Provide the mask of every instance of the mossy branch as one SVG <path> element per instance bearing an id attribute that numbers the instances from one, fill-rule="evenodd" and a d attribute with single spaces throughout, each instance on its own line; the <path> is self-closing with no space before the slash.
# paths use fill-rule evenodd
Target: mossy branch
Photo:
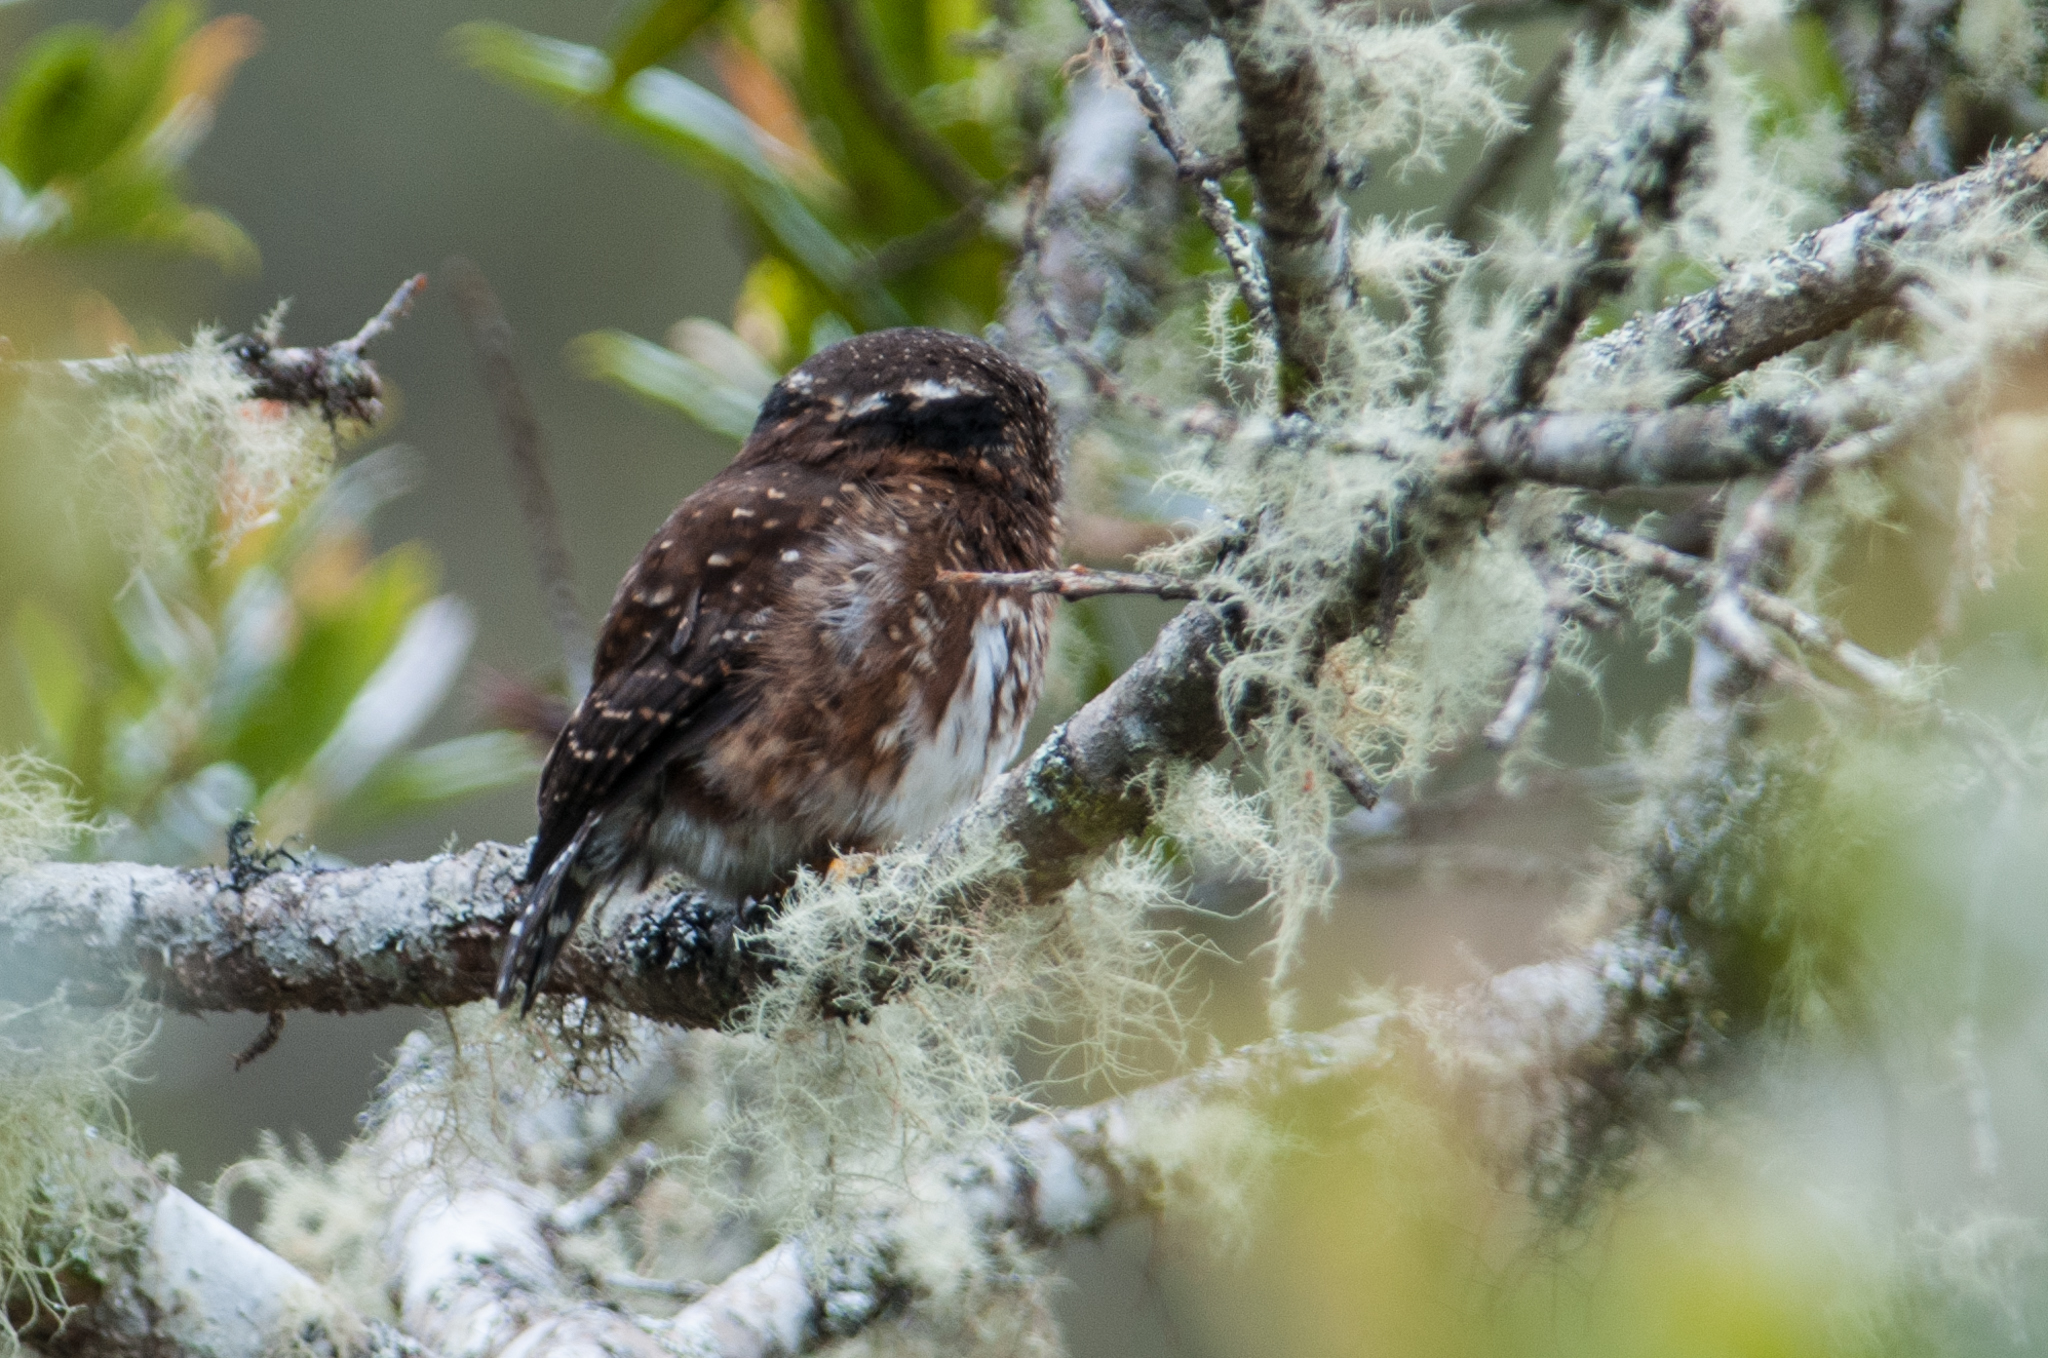
<path id="1" fill-rule="evenodd" d="M 1683 375 L 1666 396 L 1673 405 L 1799 346 L 1837 332 L 1868 312 L 1890 303 L 1914 277 L 1909 252 L 2003 218 L 2023 219 L 2048 205 L 2048 135 L 2037 134 L 1950 179 L 1883 194 L 1863 210 L 1806 235 L 1770 256 L 1733 267 L 1722 282 L 1584 345 L 1573 364 L 1596 376 L 1667 366 Z"/>
<path id="2" fill-rule="evenodd" d="M 1240 102 L 1239 130 L 1257 198 L 1264 257 L 1279 347 L 1281 404 L 1285 410 L 1298 410 L 1322 384 L 1338 376 L 1337 318 L 1355 299 L 1347 255 L 1346 211 L 1340 194 L 1349 172 L 1337 162 L 1322 124 L 1323 82 L 1311 33 L 1292 11 L 1257 0 L 1209 0 L 1213 26 L 1224 42 Z"/>
<path id="3" fill-rule="evenodd" d="M 385 334 L 407 313 L 428 280 L 423 273 L 405 280 L 376 315 L 348 339 L 321 346 L 280 346 L 263 334 L 235 336 L 227 346 L 251 385 L 250 398 L 315 409 L 331 420 L 346 419 L 372 425 L 382 417 L 382 378 L 363 352 L 369 343 Z M 187 360 L 182 352 L 144 355 L 124 354 L 102 359 L 31 361 L 0 357 L 0 379 L 66 380 L 81 389 L 178 380 Z"/>

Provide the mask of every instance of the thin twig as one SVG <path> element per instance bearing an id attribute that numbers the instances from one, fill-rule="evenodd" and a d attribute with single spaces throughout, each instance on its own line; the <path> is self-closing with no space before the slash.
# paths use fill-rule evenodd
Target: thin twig
<path id="1" fill-rule="evenodd" d="M 1177 167 L 1193 165 L 1212 166 L 1217 163 L 1190 145 L 1167 93 L 1139 54 L 1122 19 L 1105 0 L 1076 0 L 1086 22 L 1096 35 L 1118 78 L 1136 95 L 1154 133 Z M 1237 280 L 1239 292 L 1256 329 L 1267 336 L 1275 333 L 1273 303 L 1265 263 L 1248 228 L 1237 218 L 1236 211 L 1215 177 L 1196 179 L 1194 186 L 1201 216 L 1214 234 Z"/>
<path id="2" fill-rule="evenodd" d="M 1540 702 L 1555 664 L 1560 635 L 1567 618 L 1564 608 L 1553 602 L 1545 608 L 1537 634 L 1519 667 L 1514 681 L 1500 711 L 1484 730 L 1483 738 L 1488 747 L 1496 751 L 1505 751 L 1515 744 Z"/>
<path id="3" fill-rule="evenodd" d="M 563 675 L 572 703 L 580 699 L 590 682 L 594 643 L 579 602 L 559 507 L 547 474 L 540 425 L 517 372 L 510 327 L 497 298 L 478 267 L 459 257 L 448 264 L 456 300 L 498 415 L 511 477 L 519 503 L 538 580 L 563 654 Z"/>
<path id="4" fill-rule="evenodd" d="M 1321 749 L 1326 763 L 1332 773 L 1360 806 L 1369 811 L 1377 805 L 1382 789 L 1367 772 L 1364 766 L 1342 742 L 1331 736 L 1325 735 L 1320 738 Z"/>
<path id="5" fill-rule="evenodd" d="M 425 289 L 428 280 L 426 274 L 416 274 L 400 285 L 380 311 L 362 326 L 354 336 L 334 346 L 335 350 L 357 355 L 371 342 L 393 329 L 396 322 L 407 315 L 419 294 Z"/>
<path id="6" fill-rule="evenodd" d="M 585 1231 L 606 1215 L 633 1202 L 645 1188 L 663 1154 L 655 1144 L 643 1141 L 621 1159 L 589 1191 L 554 1208 L 545 1219 L 546 1228 L 561 1235 L 574 1235 Z"/>
<path id="7" fill-rule="evenodd" d="M 1278 397 L 1283 411 L 1303 411 L 1319 389 L 1343 378 L 1352 351 L 1341 339 L 1340 317 L 1359 300 L 1349 253 L 1350 232 L 1344 190 L 1358 187 L 1369 167 L 1363 161 L 1340 165 L 1324 124 L 1325 88 L 1317 35 L 1297 10 L 1262 0 L 1208 0 L 1212 30 L 1223 42 L 1239 104 L 1237 124 L 1256 201 L 1267 288 L 1274 312 Z"/>
<path id="8" fill-rule="evenodd" d="M 232 1068 L 238 1072 L 272 1049 L 280 1038 L 286 1026 L 286 1017 L 283 1011 L 273 1010 L 267 1015 L 264 1027 L 255 1039 L 232 1060 Z"/>
<path id="9" fill-rule="evenodd" d="M 936 583 L 1018 591 L 1035 594 L 1051 593 L 1069 601 L 1120 594 L 1144 594 L 1166 599 L 1188 600 L 1209 597 L 1214 593 L 1192 582 L 1166 575 L 1117 571 L 1096 571 L 1080 565 L 1063 569 L 1011 572 L 937 571 Z"/>
<path id="10" fill-rule="evenodd" d="M 1754 624 L 1746 592 L 1768 560 L 1776 557 L 1785 546 L 1785 517 L 1839 469 L 1871 461 L 1899 444 L 1913 427 L 1917 415 L 1949 399 L 1959 386 L 1973 377 L 1969 359 L 1960 357 L 1933 364 L 1903 410 L 1888 422 L 1800 452 L 1771 478 L 1747 509 L 1738 532 L 1721 555 L 1720 573 L 1701 615 L 1713 636 L 1752 667 L 1767 668 L 1774 655 Z M 1855 386 L 1845 381 L 1824 400 L 1829 410 L 1814 421 L 1817 427 L 1840 417 L 1855 402 Z"/>
<path id="11" fill-rule="evenodd" d="M 1798 607 L 1788 600 L 1750 584 L 1739 585 L 1739 598 L 1749 613 L 1787 634 L 1802 647 L 1829 655 L 1840 666 L 1871 687 L 1894 697 L 1906 696 L 1909 689 L 1905 674 L 1897 665 L 1847 640 L 1839 627 Z M 1570 514 L 1565 517 L 1566 532 L 1578 543 L 1613 556 L 1643 573 L 1675 584 L 1707 592 L 1717 589 L 1724 577 L 1723 569 L 1708 561 L 1679 552 L 1613 526 L 1591 515 Z"/>
<path id="12" fill-rule="evenodd" d="M 898 152 L 959 207 L 964 208 L 984 202 L 993 190 L 952 147 L 927 129 L 890 83 L 879 56 L 868 39 L 855 0 L 823 0 L 835 48 L 850 89 L 866 114 L 889 138 Z"/>
<path id="13" fill-rule="evenodd" d="M 1637 96 L 1620 139 L 1605 155 L 1592 189 L 1598 222 L 1564 279 L 1539 291 L 1528 307 L 1529 338 L 1501 393 L 1500 408 L 1521 409 L 1536 403 L 1586 318 L 1603 299 L 1623 289 L 1632 273 L 1627 257 L 1646 226 L 1668 217 L 1707 125 L 1704 114 L 1692 107 L 1689 89 L 1696 64 L 1718 43 L 1724 21 L 1718 0 L 1692 0 L 1686 7 L 1686 40 L 1672 62 Z"/>

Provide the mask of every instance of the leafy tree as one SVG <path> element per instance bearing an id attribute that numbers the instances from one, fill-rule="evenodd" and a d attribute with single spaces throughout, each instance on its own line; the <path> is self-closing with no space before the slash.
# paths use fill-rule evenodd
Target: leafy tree
<path id="1" fill-rule="evenodd" d="M 982 330 L 1047 376 L 1072 450 L 1074 554 L 1138 570 L 1066 570 L 987 587 L 1156 595 L 1186 604 L 1118 676 L 1085 654 L 1067 722 L 931 840 L 738 904 L 674 879 L 596 910 L 530 1023 L 485 1008 L 525 852 L 498 844 L 375 869 L 29 864 L 65 813 L 18 771 L 0 789 L 0 945 L 66 981 L 63 997 L 14 1014 L 0 1086 L 38 1112 L 1 1163 L 0 1233 L 12 1333 L 49 1349 L 684 1353 L 1051 1350 L 1047 1247 L 1146 1215 L 1177 1239 L 1259 1233 L 1178 1305 L 1226 1343 L 1268 1351 L 1807 1353 L 2025 1349 L 2039 1306 L 2034 1044 L 2048 990 L 2039 926 L 2042 567 L 2036 514 L 2048 183 L 2038 15 L 2013 4 L 1587 7 L 1237 0 L 991 4 L 664 0 L 636 7 L 604 50 L 488 24 L 455 30 L 458 57 L 666 158 L 724 197 L 758 251 L 730 322 L 688 317 L 663 342 L 606 332 L 576 346 L 587 369 L 737 439 L 773 378 L 839 335 L 907 320 Z M 199 345 L 145 398 L 95 385 L 92 428 L 142 398 L 174 471 L 116 504 L 141 561 L 184 560 L 193 617 L 231 633 L 243 592 L 287 593 L 333 691 L 315 706 L 342 731 L 392 619 L 427 596 L 406 557 L 367 564 L 319 536 L 359 482 L 262 455 L 277 424 L 319 431 L 334 387 L 250 412 L 259 377 Z M 147 1001 L 192 1011 L 437 1007 L 446 1019 L 407 1040 L 358 1140 L 332 1162 L 274 1144 L 219 1185 L 262 1190 L 267 1256 L 106 1135 L 140 971 Z M 1553 933 L 1520 964 L 1428 990 L 1344 994 L 1325 917 L 1415 899 Z M 329 737 L 275 735 L 257 700 L 189 760 L 235 761 L 271 805 L 318 778 Z M 1256 1019 L 1191 1003 L 1212 953 L 1257 931 L 1264 988 Z M 83 732 L 49 609 L 22 621 L 50 731 Z M 1585 693 L 1645 714 L 1619 737 L 1544 724 Z M 108 645 L 144 649 L 134 588 L 116 595 Z M 221 467 L 260 471 L 277 493 L 219 497 Z M 319 612 L 326 552 L 361 609 Z M 370 382 L 354 341 L 322 350 Z"/>

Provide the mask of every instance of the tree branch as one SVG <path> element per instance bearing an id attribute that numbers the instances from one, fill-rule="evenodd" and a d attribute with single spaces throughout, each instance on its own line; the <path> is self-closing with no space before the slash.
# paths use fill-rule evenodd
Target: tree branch
<path id="1" fill-rule="evenodd" d="M 1837 664 L 1873 688 L 1898 697 L 1909 688 L 1900 667 L 1849 641 L 1838 626 L 1801 609 L 1789 601 L 1743 581 L 1735 585 L 1737 596 L 1749 613 L 1786 633 L 1802 646 L 1829 655 Z M 1566 532 L 1577 542 L 1613 556 L 1657 579 L 1714 594 L 1730 579 L 1723 568 L 1625 532 L 1589 515 L 1566 515 Z"/>
<path id="2" fill-rule="evenodd" d="M 1158 574 L 1091 569 L 1083 565 L 1064 569 L 1014 572 L 983 572 L 944 570 L 937 572 L 937 583 L 992 588 L 1033 594 L 1050 593 L 1070 601 L 1119 594 L 1144 594 L 1166 599 L 1192 600 L 1206 596 L 1199 583 Z"/>
<path id="3" fill-rule="evenodd" d="M 1505 383 L 1499 409 L 1524 408 L 1540 400 L 1563 355 L 1599 301 L 1623 289 L 1633 272 L 1627 258 L 1646 225 L 1668 218 L 1706 125 L 1705 113 L 1693 106 L 1690 88 L 1698 61 L 1718 43 L 1724 25 L 1719 0 L 1690 0 L 1685 4 L 1686 34 L 1679 52 L 1635 98 L 1616 145 L 1599 158 L 1588 192 L 1595 219 L 1593 232 L 1560 282 L 1539 291 L 1528 307 L 1529 337 Z"/>
<path id="4" fill-rule="evenodd" d="M 337 1358 L 419 1358 L 420 1346 L 384 1323 L 363 1317 L 302 1272 L 124 1154 L 102 1147 L 97 1151 L 112 1163 L 107 1195 L 122 1202 L 133 1234 L 130 1248 L 97 1261 L 93 1279 L 79 1278 L 79 1291 L 93 1299 L 73 1309 L 54 1333 L 24 1335 L 47 1358 L 273 1358 L 276 1354 L 317 1352 Z"/>
<path id="5" fill-rule="evenodd" d="M 1666 411 L 1534 411 L 1503 417 L 1481 426 L 1470 443 L 1455 449 L 1445 459 L 1444 472 L 1451 479 L 1497 477 L 1594 489 L 1723 481 L 1776 469 L 1819 442 L 1828 431 L 1832 411 L 1811 402 L 1794 407 L 1768 402 L 1738 400 L 1715 405 L 1689 405 Z"/>
<path id="6" fill-rule="evenodd" d="M 1317 387 L 1335 376 L 1337 316 L 1356 299 L 1349 264 L 1345 206 L 1339 193 L 1344 175 L 1327 143 L 1322 112 L 1323 82 L 1310 36 L 1292 10 L 1267 6 L 1264 0 L 1209 0 L 1210 15 L 1227 51 L 1240 101 L 1239 129 L 1257 198 L 1264 257 L 1280 355 L 1280 393 L 1283 410 L 1297 410 Z"/>
<path id="7" fill-rule="evenodd" d="M 1143 108 L 1153 132 L 1179 170 L 1189 166 L 1213 168 L 1214 162 L 1190 145 L 1168 95 L 1139 54 L 1122 19 L 1105 0 L 1076 0 L 1088 25 L 1102 43 L 1117 77 L 1133 91 Z M 1251 236 L 1215 177 L 1206 175 L 1193 181 L 1200 213 L 1215 236 L 1237 280 L 1238 288 L 1255 327 L 1267 334 L 1275 333 L 1274 305 L 1266 264 Z"/>
<path id="8" fill-rule="evenodd" d="M 261 336 L 236 336 L 226 343 L 251 384 L 250 398 L 318 409 L 329 420 L 348 419 L 374 425 L 382 416 L 382 380 L 373 364 L 363 357 L 363 350 L 407 314 L 428 280 L 422 273 L 404 281 L 377 314 L 350 338 L 327 346 L 279 347 Z M 122 354 L 110 358 L 48 361 L 19 361 L 0 358 L 0 372 L 32 378 L 63 378 L 82 388 L 177 379 L 189 360 L 177 351 L 146 355 Z"/>
<path id="9" fill-rule="evenodd" d="M 80 1002 L 115 1002 L 138 973 L 160 1003 L 188 1013 L 214 1010 L 359 1012 L 397 1005 L 447 1008 L 490 995 L 502 942 L 517 912 L 525 850 L 486 842 L 459 854 L 367 868 L 279 871 L 236 891 L 222 868 L 179 869 L 128 864 L 50 864 L 0 874 L 0 946 L 16 986 L 65 977 Z M 993 870 L 951 889 L 1028 901 L 1044 900 L 1071 883 L 1096 853 L 1145 826 L 1154 811 L 1155 771 L 1170 761 L 1204 761 L 1222 750 L 1227 738 L 1215 696 L 1221 653 L 1235 634 L 1223 611 L 1199 604 L 1170 622 L 1153 648 L 926 846 L 929 856 L 906 869 L 944 877 L 956 855 L 991 838 L 1017 846 L 1021 868 Z M 557 964 L 547 989 L 673 1023 L 712 1027 L 729 1015 L 775 964 L 744 932 L 762 922 L 695 890 L 620 897 L 600 909 Z"/>
<path id="10" fill-rule="evenodd" d="M 1584 345 L 1573 362 L 1595 376 L 1671 369 L 1685 374 L 1666 397 L 1673 405 L 1769 359 L 1837 331 L 1873 309 L 1889 303 L 1913 277 L 1912 249 L 1930 246 L 2002 214 L 2018 222 L 2048 204 L 2048 135 L 2037 134 L 1972 170 L 1942 182 L 1886 193 L 1865 209 L 1807 235 L 1765 259 L 1735 268 L 1723 282 Z"/>
<path id="11" fill-rule="evenodd" d="M 589 687 L 595 642 L 577 595 L 572 564 L 558 504 L 547 473 L 540 423 L 521 381 L 514 356 L 511 329 L 496 296 L 479 268 L 466 259 L 456 258 L 447 266 L 453 277 L 454 296 L 498 416 L 508 462 L 538 580 L 563 654 L 563 679 L 572 707 Z"/>

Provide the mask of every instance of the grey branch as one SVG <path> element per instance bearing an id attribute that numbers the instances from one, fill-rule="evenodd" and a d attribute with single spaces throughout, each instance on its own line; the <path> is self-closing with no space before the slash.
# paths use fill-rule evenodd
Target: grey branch
<path id="1" fill-rule="evenodd" d="M 1901 667 L 1848 640 L 1838 626 L 1752 584 L 1741 583 L 1736 594 L 1749 613 L 1786 633 L 1801 646 L 1830 656 L 1840 666 L 1876 690 L 1895 696 L 1907 694 L 1909 686 Z M 1615 528 L 1592 516 L 1573 514 L 1566 516 L 1566 530 L 1575 541 L 1608 554 L 1657 579 L 1714 594 L 1728 577 L 1721 567 Z"/>
<path id="2" fill-rule="evenodd" d="M 401 1004 L 440 1009 L 489 995 L 503 941 L 516 914 L 525 850 L 487 842 L 459 854 L 365 868 L 279 871 L 235 891 L 224 868 L 183 869 L 115 863 L 42 865 L 0 875 L 0 950 L 11 985 L 67 978 L 74 1000 L 111 1003 L 124 996 L 128 976 L 141 975 L 154 998 L 179 1011 L 360 1012 Z M 953 888 L 1023 900 L 1042 899 L 1070 884 L 1096 853 L 1150 821 L 1156 780 L 1145 777 L 1168 761 L 1208 759 L 1226 744 L 1215 681 L 1231 629 L 1217 609 L 1197 604 L 1168 625 L 1153 648 L 927 846 L 931 856 L 906 870 L 944 874 L 949 856 L 991 834 L 1018 846 L 1022 864 Z M 747 944 L 734 910 L 693 889 L 623 896 L 607 903 L 558 962 L 548 988 L 667 1022 L 696 1026 L 720 1024 L 772 968 L 774 960 Z"/>
<path id="3" fill-rule="evenodd" d="M 1500 418 L 1480 427 L 1470 445 L 1458 449 L 1445 461 L 1447 475 L 1484 475 L 1593 489 L 1722 481 L 1775 470 L 1816 445 L 1827 432 L 1836 403 L 1789 406 L 1757 401 L 1733 401 L 1714 405 L 1689 405 L 1666 411 L 1532 411 Z"/>
<path id="4" fill-rule="evenodd" d="M 515 915 L 525 850 L 486 842 L 459 854 L 364 869 L 276 871 L 236 892 L 225 869 L 182 869 L 124 864 L 50 864 L 0 875 L 0 954 L 10 989 L 63 979 L 73 1001 L 118 1003 L 128 976 L 139 975 L 158 1000 L 177 1011 L 362 1012 L 403 1004 L 439 1009 L 488 996 L 504 937 Z M 677 1023 L 715 1021 L 719 1006 L 707 974 L 672 976 L 662 942 L 689 938 L 706 898 L 689 893 L 618 901 L 563 961 L 562 993 L 581 993 Z"/>
<path id="5" fill-rule="evenodd" d="M 551 1192 L 477 1160 L 433 1158 L 439 1109 L 430 1094 L 412 1109 L 402 1082 L 421 1079 L 427 1044 L 415 1037 L 400 1052 L 397 1091 L 371 1138 L 382 1181 L 396 1185 L 384 1261 L 406 1335 L 361 1321 L 307 1278 L 177 1191 L 152 1183 L 147 1245 L 68 1331 L 103 1352 L 254 1358 L 293 1326 L 317 1324 L 343 1358 L 418 1351 L 495 1355 L 518 1351 L 601 1351 L 647 1358 L 684 1353 L 732 1358 L 794 1358 L 890 1318 L 928 1292 L 905 1246 L 939 1218 L 991 1255 L 1006 1237 L 1039 1249 L 1160 1208 L 1172 1196 L 1176 1143 L 1155 1134 L 1207 1108 L 1233 1104 L 1257 1111 L 1312 1091 L 1359 1106 L 1381 1081 L 1470 1113 L 1479 1149 L 1511 1178 L 1546 1174 L 1552 1124 L 1583 1102 L 1606 1069 L 1641 1057 L 1645 1033 L 1662 1043 L 1666 1028 L 1644 1020 L 1644 996 L 1683 997 L 1676 958 L 1622 937 L 1554 962 L 1521 967 L 1447 997 L 1418 997 L 1408 1009 L 1354 1019 L 1324 1032 L 1278 1036 L 1126 1097 L 1029 1118 L 996 1143 L 928 1167 L 913 1187 L 914 1207 L 875 1214 L 824 1243 L 797 1237 L 774 1247 L 712 1287 L 666 1322 L 648 1323 L 581 1297 L 557 1262 L 548 1235 L 622 1174 L 640 1174 L 645 1151 L 630 1152 L 588 1195 L 554 1204 Z M 601 1127 L 631 1119 L 544 1106 L 520 1109 L 521 1123 Z M 631 1082 L 609 1102 L 651 1104 L 668 1090 L 654 1080 Z M 634 1289 L 689 1296 L 696 1285 L 632 1278 Z M 134 1304 L 149 1299 L 181 1283 L 180 1306 Z"/>
<path id="6" fill-rule="evenodd" d="M 1192 600 L 1206 596 L 1197 582 L 1159 574 L 1092 569 L 1078 566 L 1064 569 L 1014 572 L 982 572 L 943 570 L 937 573 L 937 583 L 980 587 L 1036 594 L 1049 592 L 1069 601 L 1118 594 L 1144 594 L 1166 599 Z"/>
<path id="7" fill-rule="evenodd" d="M 1257 198 L 1268 286 L 1276 325 L 1283 407 L 1296 410 L 1315 388 L 1337 375 L 1337 316 L 1356 299 L 1347 255 L 1348 235 L 1343 199 L 1345 168 L 1336 165 L 1322 125 L 1323 83 L 1312 38 L 1293 11 L 1258 0 L 1209 0 L 1210 15 L 1227 51 L 1240 103 L 1239 129 Z"/>
<path id="8" fill-rule="evenodd" d="M 263 1358 L 286 1352 L 319 1352 L 337 1358 L 418 1358 L 420 1346 L 383 1323 L 362 1317 L 317 1282 L 124 1154 L 104 1149 L 111 1166 L 106 1192 L 122 1200 L 135 1243 L 128 1249 L 101 1259 L 92 1279 L 79 1278 L 79 1291 L 93 1300 L 72 1310 L 61 1329 L 46 1336 L 32 1328 L 25 1338 L 47 1358 Z"/>
<path id="9" fill-rule="evenodd" d="M 1718 42 L 1724 25 L 1718 0 L 1683 0 L 1687 21 L 1685 41 L 1669 65 L 1643 87 L 1632 104 L 1615 143 L 1594 166 L 1586 197 L 1595 218 L 1594 230 L 1560 281 L 1537 292 L 1528 307 L 1529 338 L 1505 383 L 1499 409 L 1519 409 L 1537 402 L 1581 326 L 1600 301 L 1624 288 L 1633 270 L 1628 258 L 1645 226 L 1668 217 L 1706 129 L 1706 115 L 1693 99 L 1697 64 Z"/>
<path id="10" fill-rule="evenodd" d="M 1178 168 L 1193 165 L 1212 167 L 1214 162 L 1189 143 L 1168 94 L 1141 57 L 1123 21 L 1105 0 L 1076 0 L 1086 21 L 1105 47 L 1115 73 L 1136 94 L 1154 133 Z M 1237 218 L 1234 208 L 1215 177 L 1197 178 L 1194 185 L 1201 216 L 1214 234 L 1234 273 L 1241 296 L 1257 329 L 1270 334 L 1275 327 L 1273 297 L 1265 263 L 1247 228 Z"/>
<path id="11" fill-rule="evenodd" d="M 605 1216 L 632 1202 L 644 1190 L 660 1159 L 659 1149 L 652 1142 L 642 1142 L 625 1156 L 589 1191 L 556 1207 L 548 1213 L 544 1223 L 548 1229 L 560 1234 L 575 1234 L 586 1230 Z"/>
<path id="12" fill-rule="evenodd" d="M 2020 220 L 2048 205 L 2048 137 L 2039 134 L 1988 158 L 1982 166 L 1942 182 L 1886 193 L 1865 209 L 1807 235 L 1766 258 L 1736 267 L 1721 284 L 1626 325 L 1583 347 L 1573 363 L 1595 374 L 1671 368 L 1687 375 L 1668 395 L 1673 405 L 1798 346 L 1836 332 L 1869 311 L 1889 303 L 1912 278 L 1911 253 L 2001 215 Z"/>
<path id="13" fill-rule="evenodd" d="M 315 409 L 331 420 L 347 419 L 374 425 L 382 416 L 382 380 L 374 365 L 363 357 L 363 350 L 406 315 L 427 281 L 424 274 L 411 277 L 399 286 L 378 313 L 350 338 L 329 345 L 281 347 L 260 336 L 237 336 L 226 343 L 251 385 L 250 398 Z M 125 354 L 99 359 L 44 361 L 0 360 L 0 370 L 30 378 L 66 380 L 83 389 L 177 379 L 188 361 L 184 353 L 172 352 L 145 355 Z"/>

